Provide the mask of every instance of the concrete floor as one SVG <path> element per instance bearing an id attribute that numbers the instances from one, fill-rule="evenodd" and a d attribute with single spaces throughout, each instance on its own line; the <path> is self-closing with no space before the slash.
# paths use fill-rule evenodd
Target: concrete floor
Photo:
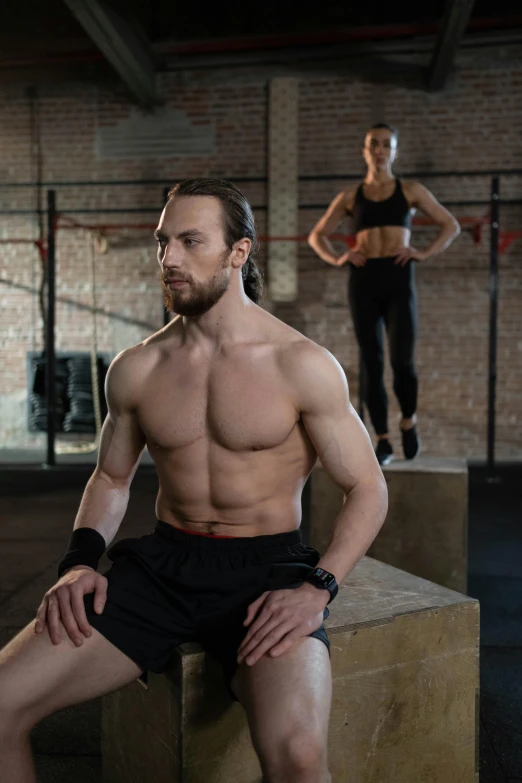
<path id="1" fill-rule="evenodd" d="M 522 600 L 522 524 L 520 512 L 522 496 L 520 473 L 510 469 L 501 483 L 487 483 L 479 470 L 470 474 L 470 594 L 482 601 L 482 666 L 480 783 L 522 783 L 522 621 L 520 611 Z M 28 466 L 10 464 L 0 469 L 0 648 L 33 619 L 44 592 L 55 581 L 56 567 L 68 539 L 83 488 L 92 468 L 73 464 L 46 471 Z M 63 711 L 43 721 L 32 734 L 39 783 L 96 783 L 101 780 L 100 736 L 100 699 Z M 133 484 L 128 512 L 116 539 L 150 533 L 155 523 L 154 505 L 157 483 L 155 472 L 144 466 L 138 473 Z M 100 568 L 108 567 L 109 562 L 105 557 Z"/>

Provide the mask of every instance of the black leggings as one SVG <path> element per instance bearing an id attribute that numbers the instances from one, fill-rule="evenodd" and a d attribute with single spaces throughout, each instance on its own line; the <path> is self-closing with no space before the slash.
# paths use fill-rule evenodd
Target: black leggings
<path id="1" fill-rule="evenodd" d="M 351 266 L 349 284 L 349 302 L 356 335 L 360 349 L 365 372 L 364 395 L 371 421 L 377 435 L 388 433 L 387 396 L 384 384 L 384 357 L 382 327 L 383 320 L 388 334 L 391 363 L 394 380 L 394 389 L 404 418 L 411 418 L 416 410 L 418 382 L 414 364 L 414 347 L 416 332 L 416 299 L 414 261 L 403 267 L 394 264 L 394 257 L 368 259 L 364 267 Z"/>

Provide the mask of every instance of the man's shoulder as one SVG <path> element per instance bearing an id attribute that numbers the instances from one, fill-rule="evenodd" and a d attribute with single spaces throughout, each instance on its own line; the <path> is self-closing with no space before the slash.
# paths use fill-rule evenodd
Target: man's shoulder
<path id="1" fill-rule="evenodd" d="M 276 355 L 279 361 L 284 365 L 294 364 L 298 365 L 316 362 L 336 361 L 331 353 L 325 348 L 307 337 L 293 327 L 278 318 L 268 311 L 263 311 L 265 330 L 269 341 L 273 346 Z"/>
<path id="2" fill-rule="evenodd" d="M 317 346 L 300 332 L 267 310 L 260 309 L 261 320 L 257 322 L 264 339 L 273 348 L 274 354 L 278 360 L 285 361 L 288 355 L 295 351 L 307 350 L 306 346 Z"/>
<path id="3" fill-rule="evenodd" d="M 129 373 L 132 375 L 139 367 L 139 374 L 142 378 L 147 368 L 154 364 L 160 357 L 166 343 L 169 342 L 169 348 L 172 349 L 172 345 L 176 340 L 176 336 L 179 331 L 178 319 L 175 319 L 166 326 L 146 338 L 141 342 L 135 345 L 122 350 L 114 359 L 111 365 L 111 369 L 124 373 Z"/>
<path id="4" fill-rule="evenodd" d="M 113 376 L 127 375 L 132 376 L 137 373 L 139 367 L 141 367 L 140 375 L 143 375 L 143 362 L 151 358 L 155 350 L 148 341 L 149 339 L 125 349 L 118 353 L 111 363 L 109 373 Z"/>
<path id="5" fill-rule="evenodd" d="M 294 338 L 281 343 L 278 350 L 278 358 L 281 371 L 285 378 L 298 393 L 300 398 L 320 393 L 324 389 L 346 383 L 346 379 L 344 371 L 340 364 L 329 350 L 297 332 Z"/>
<path id="6" fill-rule="evenodd" d="M 107 393 L 114 400 L 121 403 L 122 407 L 131 408 L 136 407 L 146 389 L 147 381 L 160 360 L 163 344 L 166 338 L 163 329 L 139 343 L 121 351 L 112 361 L 107 376 Z"/>
<path id="7" fill-rule="evenodd" d="M 285 379 L 291 389 L 296 408 L 301 416 L 310 415 L 330 415 L 335 411 L 346 411 L 349 407 L 349 391 L 345 371 L 339 362 L 329 350 L 304 337 L 287 350 L 282 366 Z"/>
<path id="8" fill-rule="evenodd" d="M 292 366 L 300 366 L 325 361 L 327 357 L 332 356 L 328 350 L 295 330 L 291 330 L 295 333 L 288 336 L 286 340 L 282 341 L 279 345 L 279 353 L 284 362 Z"/>

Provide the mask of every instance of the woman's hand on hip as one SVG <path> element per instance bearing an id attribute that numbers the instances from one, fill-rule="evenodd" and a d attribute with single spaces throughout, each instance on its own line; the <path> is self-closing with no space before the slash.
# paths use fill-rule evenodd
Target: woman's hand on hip
<path id="1" fill-rule="evenodd" d="M 338 266 L 341 266 L 346 263 L 350 263 L 355 266 L 360 267 L 365 266 L 367 258 L 361 253 L 353 249 L 350 249 L 338 258 L 337 263 Z"/>
<path id="2" fill-rule="evenodd" d="M 398 248 L 392 255 L 396 256 L 394 263 L 396 265 L 405 266 L 410 260 L 419 261 L 425 261 L 427 258 L 427 254 L 411 246 Z"/>

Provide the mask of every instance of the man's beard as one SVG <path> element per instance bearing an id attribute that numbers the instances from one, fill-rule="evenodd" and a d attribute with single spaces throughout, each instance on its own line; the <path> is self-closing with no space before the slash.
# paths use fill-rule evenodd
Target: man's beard
<path id="1" fill-rule="evenodd" d="M 188 281 L 189 289 L 187 293 L 184 288 L 171 290 L 162 275 L 161 281 L 164 303 L 166 310 L 182 316 L 199 316 L 209 311 L 221 298 L 229 287 L 229 277 L 226 271 L 227 266 L 226 262 L 229 255 L 228 251 L 223 257 L 221 264 L 210 280 L 205 283 L 196 284 L 190 280 Z"/>

